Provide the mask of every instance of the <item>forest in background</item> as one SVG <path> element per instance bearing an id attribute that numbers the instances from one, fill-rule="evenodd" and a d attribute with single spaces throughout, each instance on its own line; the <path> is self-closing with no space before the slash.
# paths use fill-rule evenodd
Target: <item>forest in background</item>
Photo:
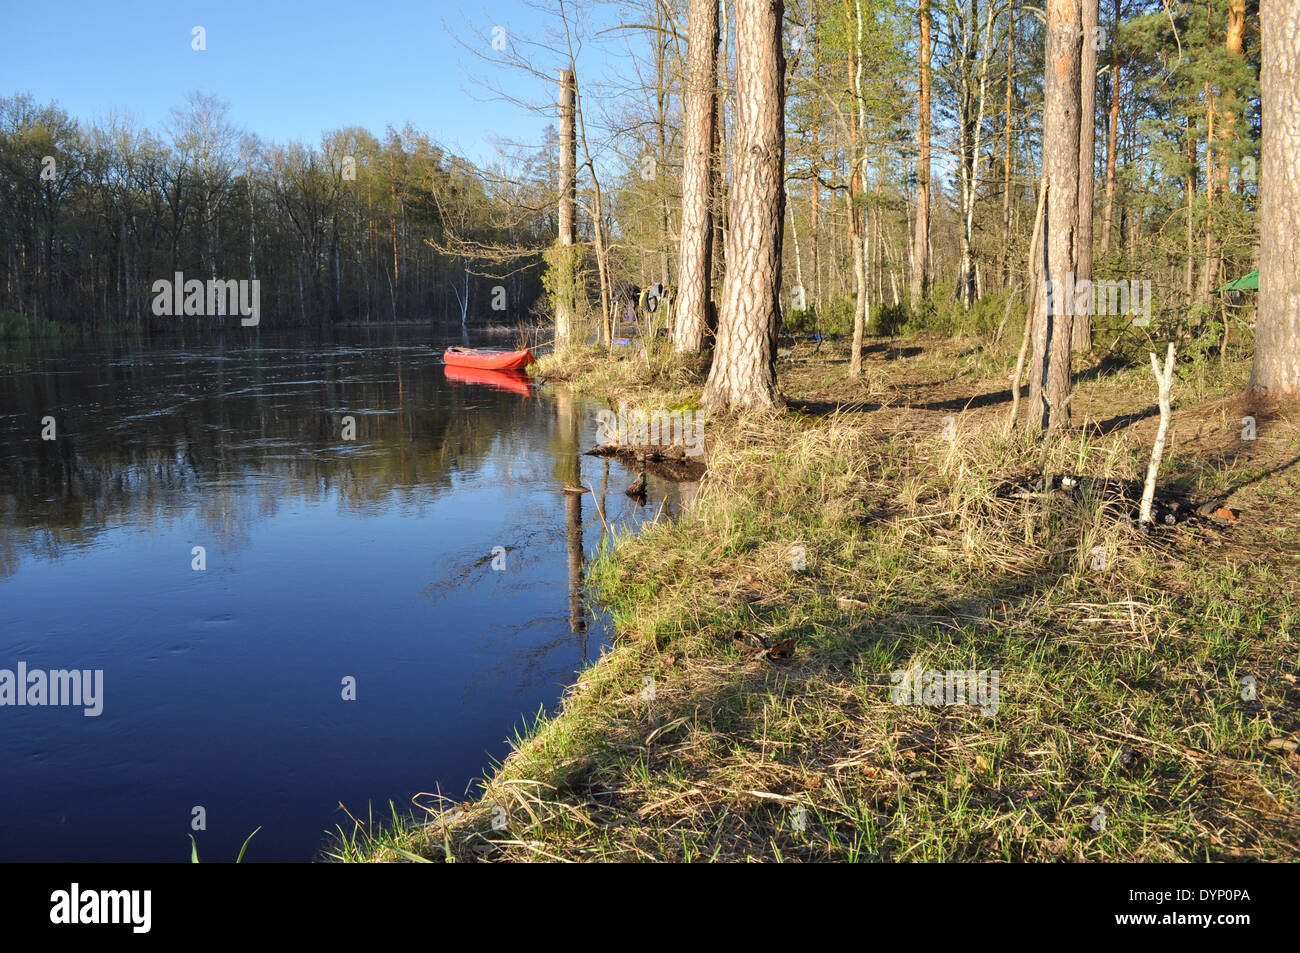
<path id="1" fill-rule="evenodd" d="M 0 204 L 3 208 L 4 244 L 0 310 L 66 326 L 162 329 L 175 319 L 152 316 L 152 282 L 182 272 L 187 278 L 256 279 L 261 282 L 262 308 L 277 326 L 412 319 L 454 324 L 492 313 L 483 283 L 507 287 L 512 301 L 526 301 L 538 295 L 540 254 L 494 269 L 447 246 L 449 242 L 508 242 L 540 246 L 553 228 L 554 213 L 518 214 L 522 202 L 497 177 L 488 184 L 476 169 L 412 127 L 386 130 L 382 140 L 364 129 L 350 128 L 325 133 L 319 145 L 267 143 L 234 125 L 225 102 L 194 92 L 159 134 L 119 117 L 89 124 L 75 120 L 55 105 L 40 106 L 24 94 L 0 100 Z M 519 317 L 506 312 L 496 317 L 500 325 Z"/>
<path id="2" fill-rule="evenodd" d="M 556 235 L 559 141 L 553 127 L 539 146 L 503 145 L 493 167 L 475 167 L 412 126 L 378 135 L 355 127 L 326 132 L 318 145 L 268 143 L 238 126 L 225 103 L 196 91 L 155 131 L 118 116 L 90 123 L 20 94 L 0 100 L 0 203 L 4 240 L 0 311 L 68 326 L 166 326 L 149 312 L 152 281 L 173 276 L 261 280 L 264 313 L 277 325 L 418 320 L 516 325 L 551 317 L 555 303 L 543 293 L 543 256 Z M 1044 26 L 1038 9 L 978 0 L 949 0 L 923 5 L 855 0 L 793 0 L 785 6 L 786 236 L 781 248 L 786 328 L 846 335 L 860 313 L 870 333 L 917 327 L 990 329 L 1002 319 L 1008 295 L 1028 295 L 1026 262 L 1043 171 Z M 1178 337 L 1216 343 L 1233 313 L 1213 290 L 1254 267 L 1256 182 L 1260 128 L 1257 0 L 1176 3 L 1102 0 L 1095 28 L 1085 27 L 1085 49 L 1095 53 L 1093 278 L 1151 281 L 1154 319 Z M 575 240 L 580 248 L 577 332 L 606 338 L 617 302 L 635 288 L 678 280 L 687 52 L 687 0 L 611 3 L 546 4 L 553 27 L 547 36 L 498 43 L 487 25 L 475 54 L 489 70 L 529 71 L 550 85 L 531 108 L 555 115 L 555 71 L 573 64 L 578 131 Z M 713 284 L 724 282 L 727 203 L 735 125 L 735 42 L 732 3 L 721 6 Z M 917 245 L 918 186 L 929 175 L 929 243 Z M 583 69 L 602 50 L 627 65 L 613 77 Z M 596 29 L 612 10 L 618 29 Z"/>

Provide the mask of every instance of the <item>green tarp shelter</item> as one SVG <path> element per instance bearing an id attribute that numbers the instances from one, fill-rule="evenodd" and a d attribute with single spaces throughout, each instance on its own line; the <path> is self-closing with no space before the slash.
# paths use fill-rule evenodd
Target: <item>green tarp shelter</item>
<path id="1" fill-rule="evenodd" d="M 1217 294 L 1229 291 L 1257 291 L 1259 286 L 1258 276 L 1259 277 L 1258 269 L 1239 278 L 1225 284 L 1213 292 Z"/>

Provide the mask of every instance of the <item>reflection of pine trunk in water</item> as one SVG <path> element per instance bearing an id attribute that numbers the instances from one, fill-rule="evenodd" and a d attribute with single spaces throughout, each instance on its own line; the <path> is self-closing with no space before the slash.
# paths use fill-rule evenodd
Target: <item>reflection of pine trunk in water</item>
<path id="1" fill-rule="evenodd" d="M 565 503 L 565 522 L 568 559 L 569 613 L 571 633 L 585 633 L 586 627 L 583 581 L 584 554 L 583 549 L 582 494 L 564 490 L 582 486 L 580 446 L 581 425 L 580 414 L 570 392 L 562 387 L 556 389 L 555 397 L 556 419 L 556 475 L 560 480 Z M 584 643 L 584 662 L 587 660 Z"/>
<path id="2" fill-rule="evenodd" d="M 582 512 L 582 493 L 565 493 L 566 534 L 568 557 L 569 608 L 570 628 L 572 633 L 582 633 L 586 631 L 586 625 L 583 586 L 583 566 L 584 562 Z M 584 663 L 588 660 L 584 651 Z"/>
<path id="3" fill-rule="evenodd" d="M 608 458 L 603 459 L 603 470 L 599 498 L 598 508 L 600 513 L 607 513 L 607 499 L 610 476 L 610 463 Z M 603 518 L 602 523 L 600 542 L 599 545 L 605 544 L 605 526 Z"/>
<path id="4" fill-rule="evenodd" d="M 554 397 L 554 405 L 556 409 L 556 465 L 555 474 L 562 481 L 564 486 L 580 486 L 581 474 L 579 452 L 580 421 L 578 412 L 572 398 L 572 394 L 566 387 L 556 387 Z"/>

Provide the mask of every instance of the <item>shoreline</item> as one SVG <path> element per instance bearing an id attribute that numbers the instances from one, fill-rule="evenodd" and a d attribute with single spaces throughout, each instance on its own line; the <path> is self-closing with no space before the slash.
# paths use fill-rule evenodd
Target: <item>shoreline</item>
<path id="1" fill-rule="evenodd" d="M 1260 417 L 1261 439 L 1243 446 L 1235 429 L 1246 363 L 1185 370 L 1176 387 L 1174 445 L 1159 479 L 1199 500 L 1223 496 L 1250 525 L 1195 518 L 1142 536 L 1129 529 L 1114 501 L 1061 491 L 1026 500 L 999 496 L 997 487 L 1038 467 L 1040 446 L 1002 436 L 1007 355 L 964 341 L 913 335 L 903 348 L 870 347 L 864 380 L 850 383 L 836 353 L 799 354 L 778 368 L 787 411 L 709 420 L 708 472 L 685 518 L 649 528 L 593 560 L 588 579 L 615 622 L 616 644 L 567 689 L 556 712 L 529 726 L 475 797 L 419 824 L 352 834 L 333 854 L 342 860 L 1167 860 L 1297 859 L 1300 801 L 1295 650 L 1300 574 L 1300 478 L 1279 467 L 1300 449 L 1300 428 L 1284 416 Z M 1155 423 L 1141 412 L 1155 390 L 1138 354 L 1118 369 L 1079 383 L 1078 426 L 1053 447 L 1047 471 L 1089 473 L 1121 483 L 1143 473 Z M 699 394 L 699 371 L 662 356 L 616 363 L 580 355 L 543 361 L 542 373 L 606 401 L 668 407 L 690 404 Z M 954 703 L 952 693 L 897 702 L 898 672 L 995 674 L 992 705 Z M 954 381 L 935 374 L 964 353 L 968 360 Z"/>

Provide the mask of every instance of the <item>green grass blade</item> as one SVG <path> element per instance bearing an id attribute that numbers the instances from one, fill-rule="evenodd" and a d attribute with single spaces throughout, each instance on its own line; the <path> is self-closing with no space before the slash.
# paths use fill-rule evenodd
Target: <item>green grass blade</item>
<path id="1" fill-rule="evenodd" d="M 261 826 L 260 826 L 254 830 L 245 841 L 242 846 L 236 859 L 235 863 L 241 863 L 248 845 L 256 834 L 261 830 Z"/>
<path id="2" fill-rule="evenodd" d="M 391 849 L 412 862 L 419 863 L 432 863 L 428 858 L 422 857 L 404 849 L 389 844 Z"/>

